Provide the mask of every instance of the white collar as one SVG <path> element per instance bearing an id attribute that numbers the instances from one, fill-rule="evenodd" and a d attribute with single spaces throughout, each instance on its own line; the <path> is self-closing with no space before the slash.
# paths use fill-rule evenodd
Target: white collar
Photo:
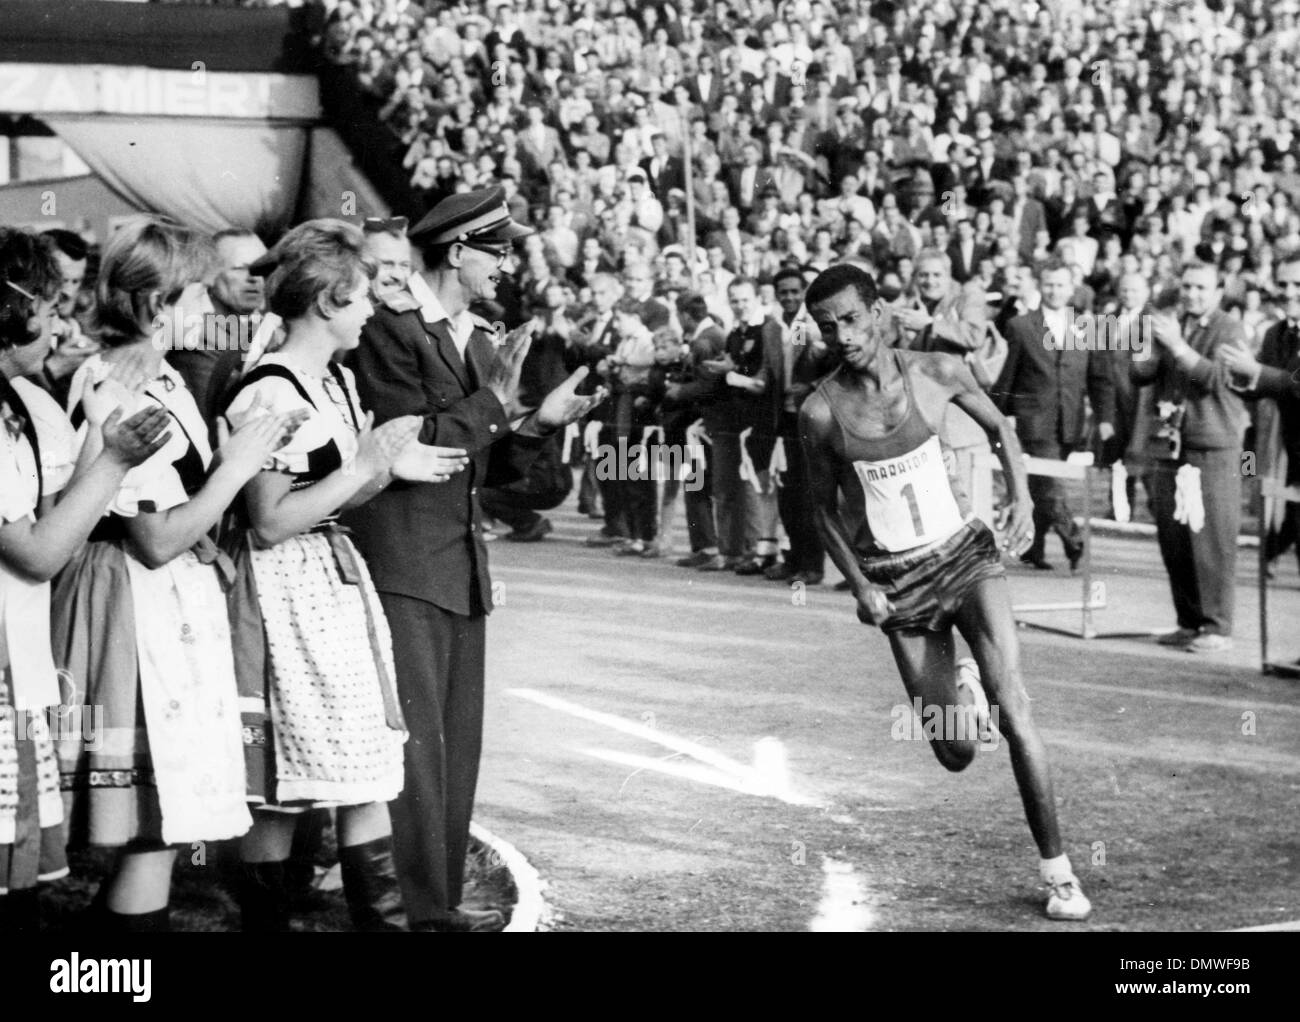
<path id="1" fill-rule="evenodd" d="M 458 351 L 463 357 L 473 328 L 473 317 L 467 308 L 454 318 L 449 315 L 435 294 L 421 275 L 415 272 L 408 280 L 408 289 L 412 295 L 420 304 L 421 315 L 427 324 L 432 325 L 444 321 L 448 323 L 453 341 Z"/>

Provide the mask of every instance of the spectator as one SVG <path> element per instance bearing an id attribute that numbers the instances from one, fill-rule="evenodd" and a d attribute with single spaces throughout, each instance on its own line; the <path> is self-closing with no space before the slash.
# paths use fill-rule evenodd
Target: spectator
<path id="1" fill-rule="evenodd" d="M 217 269 L 208 290 L 212 311 L 204 314 L 201 331 L 191 331 L 187 323 L 180 338 L 174 329 L 171 336 L 172 345 L 168 361 L 184 379 L 215 439 L 215 422 L 227 390 L 239 377 L 264 305 L 263 278 L 250 273 L 249 267 L 266 252 L 266 247 L 255 233 L 241 229 L 231 229 L 215 233 L 213 240 L 217 258 Z"/>
<path id="2" fill-rule="evenodd" d="M 829 369 L 825 346 L 803 303 L 806 284 L 799 269 L 785 268 L 775 274 L 774 283 L 779 312 L 776 321 L 781 331 L 780 371 L 773 375 L 780 401 L 778 432 L 784 452 L 786 467 L 778 493 L 778 511 L 790 545 L 781 563 L 768 567 L 764 576 L 773 581 L 795 581 L 808 585 L 820 585 L 824 574 L 825 550 L 815 526 L 807 464 L 798 427 L 798 412 L 818 381 Z"/>
<path id="3" fill-rule="evenodd" d="M 1018 437 L 1026 454 L 1056 461 L 1087 445 L 1085 397 L 1090 399 L 1099 434 L 1104 442 L 1114 435 L 1114 393 L 1103 359 L 1075 344 L 1075 312 L 1068 304 L 1073 285 L 1070 269 L 1059 262 L 1048 262 L 1037 273 L 1042 302 L 1038 309 L 1012 319 L 1006 327 L 1007 359 L 993 389 L 1005 414 L 1015 417 Z M 1034 508 L 1035 537 L 1032 546 L 1020 559 L 1042 570 L 1052 567 L 1045 557 L 1045 539 L 1050 527 L 1060 538 L 1072 571 L 1084 553 L 1083 542 L 1058 479 L 1031 473 L 1029 481 Z"/>
<path id="4" fill-rule="evenodd" d="M 61 405 L 65 402 L 71 377 L 84 360 L 99 350 L 99 344 L 85 334 L 77 317 L 77 302 L 85 279 L 90 251 L 86 241 L 74 231 L 55 229 L 44 233 L 52 242 L 61 277 L 52 350 L 45 359 L 42 373 L 34 377 Z"/>
<path id="5" fill-rule="evenodd" d="M 1157 428 L 1148 448 L 1154 463 L 1146 483 L 1177 616 L 1177 627 L 1158 641 L 1196 653 L 1212 653 L 1231 648 L 1241 493 L 1241 448 L 1248 417 L 1242 397 L 1232 389 L 1227 348 L 1245 348 L 1240 324 L 1218 308 L 1221 282 L 1215 267 L 1191 261 L 1182 268 L 1180 320 L 1166 315 L 1156 316 L 1151 330 L 1157 347 L 1150 358 L 1132 360 L 1131 375 L 1137 387 L 1153 386 Z M 1197 503 L 1203 510 L 1203 522 L 1195 513 Z"/>

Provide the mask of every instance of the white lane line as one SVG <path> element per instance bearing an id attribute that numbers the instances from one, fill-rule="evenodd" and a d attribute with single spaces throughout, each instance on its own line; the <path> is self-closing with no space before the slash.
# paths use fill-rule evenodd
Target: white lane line
<path id="1" fill-rule="evenodd" d="M 783 747 L 778 752 L 772 743 L 781 746 L 776 738 L 764 738 L 756 748 L 756 766 L 748 766 L 705 746 L 646 725 L 597 710 L 533 689 L 515 688 L 506 690 L 508 694 L 661 746 L 690 757 L 714 769 L 705 773 L 697 767 L 604 750 L 586 750 L 587 754 L 642 769 L 681 776 L 753 794 L 759 794 L 792 804 L 809 805 L 816 803 L 795 793 L 790 785 Z"/>
<path id="2" fill-rule="evenodd" d="M 1224 932 L 1236 932 L 1240 933 L 1249 932 L 1300 932 L 1300 920 L 1294 920 L 1292 921 L 1240 928 Z"/>
<path id="3" fill-rule="evenodd" d="M 822 861 L 823 873 L 823 893 L 816 915 L 809 924 L 810 932 L 863 932 L 870 929 L 874 921 L 874 914 L 870 907 L 864 881 L 850 864 L 824 856 Z"/>
<path id="4" fill-rule="evenodd" d="M 596 759 L 632 768 L 633 772 L 627 779 L 644 772 L 656 773 L 717 787 L 751 796 L 770 798 L 792 805 L 811 805 L 810 801 L 773 787 L 752 772 L 749 778 L 738 778 L 724 772 L 693 763 L 682 762 L 672 758 L 654 758 L 611 750 L 592 748 L 586 748 L 579 751 Z"/>

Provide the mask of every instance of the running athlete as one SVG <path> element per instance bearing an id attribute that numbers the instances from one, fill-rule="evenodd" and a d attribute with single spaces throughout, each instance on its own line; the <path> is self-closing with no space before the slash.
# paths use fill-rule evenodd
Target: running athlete
<path id="1" fill-rule="evenodd" d="M 1032 513 L 1025 472 L 1015 433 L 956 355 L 895 350 L 884 342 L 885 308 L 870 274 L 844 263 L 823 271 L 807 290 L 806 304 L 837 366 L 803 405 L 800 419 L 818 525 L 831 558 L 851 585 L 860 621 L 880 627 L 889 639 L 907 693 L 925 708 L 943 707 L 942 719 L 956 725 L 929 739 L 942 766 L 958 772 L 971 763 L 982 734 L 960 727 L 964 716 L 975 715 L 987 741 L 990 697 L 998 708 L 997 727 L 1005 737 L 1030 828 L 1041 855 L 1040 875 L 1050 891 L 1045 911 L 1052 920 L 1084 920 L 1092 909 L 1062 849 L 1046 750 L 1030 716 L 1029 701 L 1022 684 L 1017 634 L 1003 568 L 993 532 L 971 513 L 966 496 L 952 480 L 937 433 L 951 401 L 984 427 L 1006 475 L 1010 500 L 1003 512 L 1003 550 L 1017 556 L 1032 541 Z M 975 660 L 955 660 L 953 625 L 969 645 Z"/>

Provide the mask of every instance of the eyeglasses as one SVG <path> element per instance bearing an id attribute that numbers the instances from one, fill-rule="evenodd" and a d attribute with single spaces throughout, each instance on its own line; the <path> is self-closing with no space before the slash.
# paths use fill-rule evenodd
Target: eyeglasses
<path id="1" fill-rule="evenodd" d="M 499 268 L 504 266 L 511 253 L 511 249 L 507 248 L 501 248 L 485 245 L 476 245 L 465 241 L 464 246 L 490 255 L 496 257 L 496 266 Z"/>

